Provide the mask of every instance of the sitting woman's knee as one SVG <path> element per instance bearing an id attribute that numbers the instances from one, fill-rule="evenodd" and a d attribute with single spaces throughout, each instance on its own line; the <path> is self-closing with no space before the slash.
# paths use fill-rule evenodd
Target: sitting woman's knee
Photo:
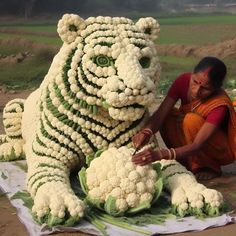
<path id="1" fill-rule="evenodd" d="M 199 130 L 204 123 L 205 121 L 201 116 L 195 113 L 190 112 L 192 113 L 187 113 L 184 118 L 183 121 L 183 128 L 186 129 L 192 129 L 196 130 L 197 129 Z"/>

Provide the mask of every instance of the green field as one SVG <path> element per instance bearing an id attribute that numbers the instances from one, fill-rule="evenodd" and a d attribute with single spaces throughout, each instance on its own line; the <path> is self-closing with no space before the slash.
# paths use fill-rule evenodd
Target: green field
<path id="1" fill-rule="evenodd" d="M 17 24 L 5 25 L 1 25 L 0 23 L 0 28 L 17 29 L 26 31 L 31 32 L 38 32 L 55 33 L 55 35 L 57 31 L 57 27 L 56 24 L 51 25 L 45 24 L 32 24 L 24 25 L 26 24 L 21 25 Z"/>
<path id="2" fill-rule="evenodd" d="M 165 25 L 179 25 L 198 24 L 236 24 L 236 15 L 219 15 L 213 14 L 211 15 L 203 15 L 187 16 L 169 17 L 161 17 L 159 20 L 160 24 Z M 157 19 L 159 18 L 157 17 L 156 17 Z"/>
<path id="3" fill-rule="evenodd" d="M 10 40 L 16 43 L 0 44 L 0 55 L 10 55 L 28 51 L 33 55 L 32 60 L 28 60 L 14 65 L 0 62 L 0 66 L 5 69 L 0 70 L 0 84 L 6 85 L 10 88 L 12 87 L 22 89 L 38 86 L 49 68 L 52 58 L 55 53 L 55 49 L 48 52 L 40 52 L 41 45 L 50 45 L 59 48 L 62 43 L 56 31 L 56 24 L 44 24 L 40 23 L 26 24 L 14 24 L 0 23 L 0 40 Z M 236 15 L 205 15 L 201 16 L 190 16 L 163 18 L 158 18 L 161 28 L 160 36 L 156 43 L 159 44 L 172 44 L 195 45 L 205 45 L 219 42 L 236 37 Z M 160 56 L 160 60 L 162 67 L 161 79 L 159 92 L 164 93 L 173 79 L 179 74 L 185 71 L 191 71 L 199 59 L 190 57 L 182 58 L 170 56 Z M 228 80 L 235 80 L 236 73 L 235 57 L 225 58 L 229 71 Z M 29 46 L 33 43 L 28 44 L 23 42 L 35 42 L 38 46 Z"/>
<path id="4" fill-rule="evenodd" d="M 172 43 L 177 44 L 193 44 L 198 45 L 214 43 L 227 39 L 229 39 L 236 36 L 236 15 L 202 15 L 200 16 L 189 16 L 164 18 L 160 18 L 156 17 L 160 24 L 161 28 L 160 38 L 158 39 L 157 43 L 162 44 L 168 44 Z M 11 31 L 17 30 L 16 35 L 25 39 L 40 42 L 56 45 L 60 45 L 61 41 L 57 36 L 56 28 L 56 24 L 45 24 L 37 23 L 19 24 L 12 24 L 2 23 L 0 26 L 0 32 L 4 29 L 13 30 Z M 49 33 L 56 36 L 55 37 L 39 36 L 33 34 L 34 33 L 41 33 L 45 34 Z M 0 38 L 7 38 L 12 37 L 12 34 L 6 33 L 0 33 Z M 18 35 L 18 31 L 26 32 L 27 34 Z M 28 34 L 33 33 L 30 35 Z"/>

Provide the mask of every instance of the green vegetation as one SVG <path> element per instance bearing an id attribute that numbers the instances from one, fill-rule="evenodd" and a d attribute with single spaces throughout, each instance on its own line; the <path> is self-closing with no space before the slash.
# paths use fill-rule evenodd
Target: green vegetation
<path id="1" fill-rule="evenodd" d="M 161 25 L 161 30 L 159 39 L 157 41 L 158 44 L 173 44 L 196 45 L 201 45 L 215 43 L 235 37 L 236 37 L 236 24 L 229 24 L 221 25 L 209 24 L 197 25 L 191 24 L 188 24 L 184 25 Z"/>
<path id="2" fill-rule="evenodd" d="M 180 25 L 199 24 L 236 24 L 236 15 L 221 15 L 216 14 L 214 15 L 210 14 L 212 15 L 204 15 L 186 16 L 172 17 L 164 18 L 164 17 L 159 19 L 160 24 L 163 25 Z"/>
<path id="3" fill-rule="evenodd" d="M 200 45 L 214 43 L 227 39 L 234 37 L 236 37 L 236 15 L 197 15 L 193 16 L 188 16 L 170 17 L 166 18 L 162 17 L 156 17 L 159 22 L 161 26 L 161 30 L 160 37 L 157 41 L 158 44 L 168 44 L 172 43 L 177 44 L 189 44 Z M 61 40 L 57 37 L 56 24 L 29 23 L 19 24 L 20 23 L 13 24 L 8 22 L 0 24 L 0 39 L 11 38 L 15 29 L 15 34 L 23 39 L 55 45 L 61 45 Z M 13 33 L 3 33 L 3 30 L 8 30 Z M 42 35 L 33 35 L 36 33 L 42 33 Z M 42 36 L 47 34 L 50 36 Z"/>
<path id="4" fill-rule="evenodd" d="M 160 62 L 162 67 L 161 78 L 158 89 L 158 94 L 162 94 L 160 95 L 166 94 L 166 93 L 170 86 L 173 80 L 175 80 L 177 76 L 185 72 L 191 72 L 194 66 L 198 61 L 198 59 L 194 58 L 182 58 L 170 56 L 160 56 Z"/>
<path id="5" fill-rule="evenodd" d="M 5 69 L 0 70 L 0 85 L 4 85 L 11 89 L 22 89 L 37 88 L 40 84 L 46 74 L 48 70 L 54 55 L 54 51 L 47 49 L 43 49 L 45 50 L 40 50 L 34 51 L 34 54 L 30 56 L 20 63 L 8 62 L 0 62 L 0 67 Z M 16 52 L 20 51 L 17 48 Z"/>
<path id="6" fill-rule="evenodd" d="M 45 32 L 54 34 L 54 32 L 56 36 L 57 32 L 57 28 L 56 24 L 51 25 L 45 24 L 8 24 L 0 24 L 0 28 L 13 29 L 22 30 L 30 32 Z"/>

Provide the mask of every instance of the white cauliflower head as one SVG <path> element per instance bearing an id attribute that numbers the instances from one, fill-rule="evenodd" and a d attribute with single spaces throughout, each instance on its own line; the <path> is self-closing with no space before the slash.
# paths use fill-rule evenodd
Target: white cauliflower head
<path id="1" fill-rule="evenodd" d="M 85 170 L 84 168 L 80 174 L 84 172 L 86 178 L 85 179 L 86 191 L 87 197 L 92 204 L 96 202 L 95 206 L 99 201 L 99 206 L 103 205 L 105 209 L 109 214 L 118 215 L 127 211 L 135 212 L 135 207 L 140 210 L 140 206 L 145 205 L 142 209 L 150 207 L 154 199 L 156 200 L 161 191 L 162 185 L 161 179 L 158 178 L 158 174 L 154 169 L 152 165 L 141 166 L 135 165 L 132 161 L 132 155 L 134 150 L 127 147 L 122 147 L 118 148 L 110 148 L 102 153 L 100 156 L 92 160 L 89 167 Z M 83 179 L 80 175 L 80 180 Z M 110 210 L 112 206 L 113 211 Z"/>

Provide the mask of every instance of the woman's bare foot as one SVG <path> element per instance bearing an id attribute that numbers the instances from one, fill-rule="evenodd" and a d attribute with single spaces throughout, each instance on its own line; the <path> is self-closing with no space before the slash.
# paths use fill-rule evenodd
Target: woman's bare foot
<path id="1" fill-rule="evenodd" d="M 195 174 L 196 179 L 199 180 L 208 180 L 221 176 L 221 173 L 218 173 L 213 171 L 209 169 L 210 170 L 207 170 L 203 169 L 205 170 L 200 170 L 196 173 Z"/>

